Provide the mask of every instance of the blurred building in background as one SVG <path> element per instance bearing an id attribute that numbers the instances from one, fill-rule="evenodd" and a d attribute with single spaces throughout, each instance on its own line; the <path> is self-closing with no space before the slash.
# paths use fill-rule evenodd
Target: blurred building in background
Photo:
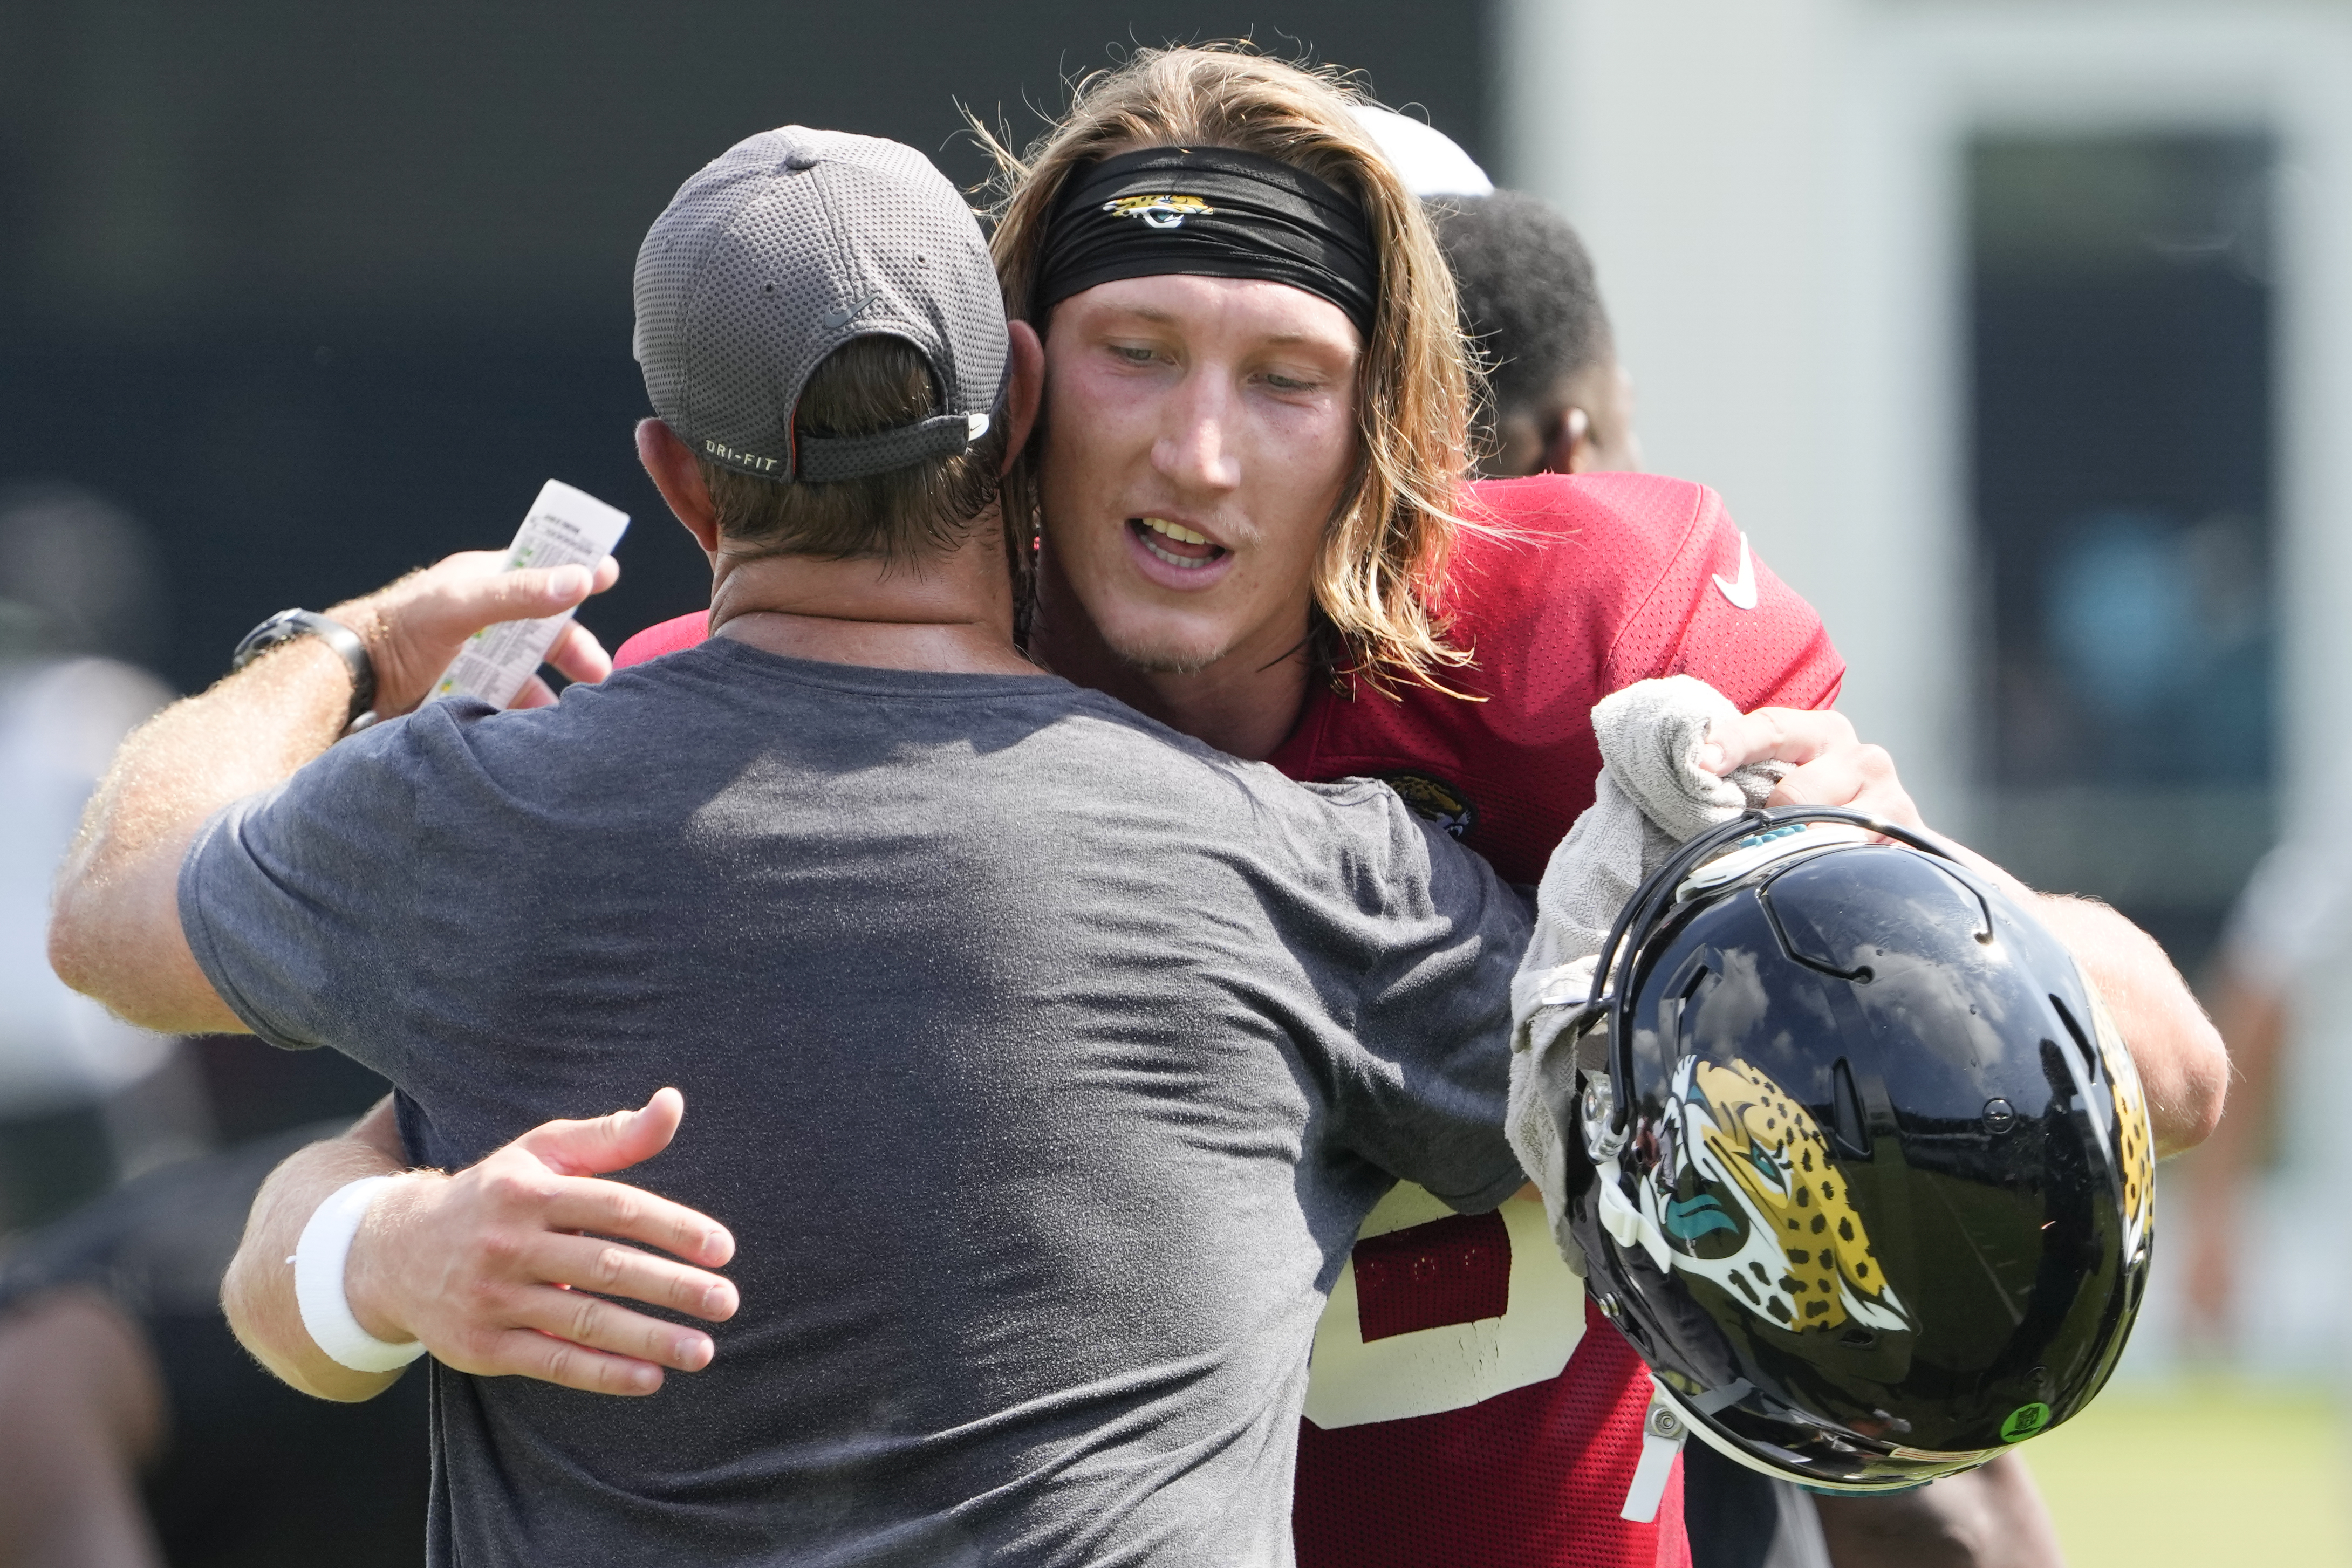
<path id="1" fill-rule="evenodd" d="M 1510 0 L 1500 12 L 1503 174 L 1571 213 L 1598 256 L 1654 465 L 1715 484 L 1776 568 L 1819 606 L 1852 667 L 1843 707 L 1893 751 L 1927 815 L 2042 886 L 2104 896 L 2155 933 L 2195 977 L 2248 871 L 2282 829 L 2324 830 L 2342 796 L 2352 718 L 2352 6 L 2334 1 Z M 2352 998 L 2305 997 L 2287 1160 L 2247 1263 L 2251 1349 L 2284 1365 L 2332 1364 L 2342 1330 L 2344 1139 L 2330 1123 L 2352 1086 Z"/>

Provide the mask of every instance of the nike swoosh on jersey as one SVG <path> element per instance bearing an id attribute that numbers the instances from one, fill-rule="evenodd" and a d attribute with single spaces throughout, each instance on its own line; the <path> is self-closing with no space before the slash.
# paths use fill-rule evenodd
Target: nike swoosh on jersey
<path id="1" fill-rule="evenodd" d="M 1728 581 L 1719 575 L 1713 576 L 1713 581 L 1731 604 L 1744 611 L 1754 611 L 1759 601 L 1759 593 L 1755 580 L 1753 562 L 1747 536 L 1742 532 L 1739 537 L 1739 559 L 1736 580 Z"/>

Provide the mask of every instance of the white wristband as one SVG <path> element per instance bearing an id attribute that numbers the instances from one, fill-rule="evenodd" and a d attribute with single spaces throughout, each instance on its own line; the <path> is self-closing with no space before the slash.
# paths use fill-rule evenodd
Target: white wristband
<path id="1" fill-rule="evenodd" d="M 345 1292 L 345 1270 L 352 1241 L 370 1206 L 394 1176 L 358 1179 L 341 1187 L 321 1203 L 305 1227 L 293 1260 L 297 1297 L 304 1327 L 319 1348 L 332 1360 L 356 1372 L 379 1373 L 402 1368 L 425 1353 L 421 1342 L 388 1343 L 367 1333 L 350 1310 Z"/>

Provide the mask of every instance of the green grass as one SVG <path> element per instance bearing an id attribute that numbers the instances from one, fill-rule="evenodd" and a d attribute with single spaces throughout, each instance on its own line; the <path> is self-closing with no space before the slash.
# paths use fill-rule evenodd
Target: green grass
<path id="1" fill-rule="evenodd" d="M 2352 1564 L 2352 1458 L 2347 1453 L 2340 1410 L 2318 1378 L 2308 1390 L 2210 1378 L 2111 1386 L 2087 1411 L 2021 1450 L 2044 1493 L 2073 1568 L 2217 1568 L 2226 1564 Z"/>

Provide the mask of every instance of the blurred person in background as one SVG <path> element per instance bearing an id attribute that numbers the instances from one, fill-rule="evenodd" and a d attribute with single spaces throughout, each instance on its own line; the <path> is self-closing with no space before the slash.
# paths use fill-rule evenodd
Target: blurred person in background
<path id="1" fill-rule="evenodd" d="M 426 1480 L 423 1387 L 357 1410 L 309 1400 L 270 1378 L 234 1341 L 218 1308 L 219 1283 L 260 1180 L 290 1151 L 334 1128 L 307 1126 L 198 1158 L 210 1126 L 202 1075 L 187 1042 L 131 1028 L 57 979 L 45 953 L 51 883 L 95 783 L 121 739 L 173 695 L 139 664 L 162 646 L 162 584 L 152 538 L 134 519 L 82 488 L 43 483 L 0 490 L 0 1568 L 36 1563 L 50 1568 L 279 1568 L 332 1560 L 362 1565 L 412 1563 L 421 1551 Z"/>
<path id="2" fill-rule="evenodd" d="M 299 1127 L 153 1171 L 16 1242 L 0 1260 L 0 1568 L 304 1568 L 331 1561 L 342 1568 L 403 1568 L 422 1557 L 428 1483 L 425 1387 L 419 1379 L 367 1406 L 316 1401 L 278 1382 L 236 1342 L 218 1305 L 222 1279 L 261 1180 L 289 1153 L 346 1124 Z"/>
<path id="3" fill-rule="evenodd" d="M 2340 846 L 2290 841 L 2270 851 L 2247 883 L 2224 927 L 2210 988 L 2214 1016 L 2230 1054 L 2235 1082 L 2231 1113 L 2186 1166 L 2189 1259 L 2183 1334 L 2189 1345 L 2207 1352 L 2226 1352 L 2236 1339 L 2249 1190 L 2276 1149 L 2284 1060 L 2297 1023 L 2298 994 L 2315 974 L 2352 955 L 2352 856 Z"/>
<path id="4" fill-rule="evenodd" d="M 1639 468 L 1641 449 L 1633 423 L 1632 382 L 1621 363 L 1591 256 L 1569 220 L 1540 198 L 1503 189 L 1478 193 L 1485 178 L 1454 143 L 1418 121 L 1365 115 L 1393 159 L 1425 197 L 1460 291 L 1465 329 L 1486 360 L 1486 392 L 1478 420 L 1488 439 L 1480 474 L 1489 478 Z M 1896 1498 L 1829 1498 L 1748 1470 L 1700 1442 L 1685 1445 L 1685 1512 L 1695 1568 L 2044 1568 L 2063 1562 L 2053 1526 L 2030 1473 L 2014 1456 Z M 1432 136 L 1454 156 L 1428 145 Z"/>
<path id="5" fill-rule="evenodd" d="M 45 942 L 51 880 L 100 774 L 122 737 L 173 695 L 138 663 L 160 646 L 163 595 L 152 539 L 136 521 L 94 495 L 67 484 L 25 484 L 0 490 L 0 1238 L 29 1228 L 105 1190 L 121 1176 L 201 1148 L 205 1128 L 194 1067 L 175 1041 L 129 1027 L 63 985 L 48 968 Z"/>
<path id="6" fill-rule="evenodd" d="M 1573 227 L 1551 205 L 1528 194 L 1505 190 L 1483 196 L 1456 196 L 1431 203 L 1438 236 L 1460 286 L 1465 330 L 1486 361 L 1486 387 L 1478 422 L 1486 440 L 1479 472 L 1482 477 L 1639 470 L 1642 455 L 1633 427 L 1632 383 L 1619 359 L 1591 258 Z"/>

